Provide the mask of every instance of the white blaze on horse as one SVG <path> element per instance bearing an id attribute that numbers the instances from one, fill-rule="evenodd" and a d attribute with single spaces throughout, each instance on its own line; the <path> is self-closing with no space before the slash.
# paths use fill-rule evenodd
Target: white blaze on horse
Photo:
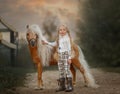
<path id="1" fill-rule="evenodd" d="M 31 55 L 32 58 L 34 63 L 37 65 L 38 75 L 38 88 L 41 89 L 43 88 L 42 74 L 43 70 L 43 66 L 49 66 L 57 64 L 57 61 L 54 59 L 55 47 L 52 47 L 48 45 L 44 45 L 42 44 L 42 40 L 45 40 L 45 38 L 42 33 L 41 28 L 40 30 L 39 26 L 34 24 L 35 25 L 28 25 L 27 28 L 26 36 L 28 43 L 29 48 Z M 74 44 L 73 49 L 75 54 L 73 58 L 72 59 L 72 64 L 70 65 L 70 69 L 73 76 L 73 85 L 75 85 L 76 79 L 76 71 L 74 67 L 75 67 L 82 73 L 84 80 L 86 86 L 88 87 L 92 87 L 97 88 L 98 86 L 95 82 L 95 81 L 91 73 L 88 65 L 85 59 L 81 49 L 78 45 Z"/>

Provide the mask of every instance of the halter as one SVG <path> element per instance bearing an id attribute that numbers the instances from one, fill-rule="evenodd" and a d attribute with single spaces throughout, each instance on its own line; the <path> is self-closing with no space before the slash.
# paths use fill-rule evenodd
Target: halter
<path id="1" fill-rule="evenodd" d="M 36 35 L 36 39 L 32 38 L 28 40 L 29 45 L 32 47 L 33 47 L 31 44 L 33 39 L 35 42 L 37 42 L 38 36 L 35 32 L 31 31 L 28 32 Z M 34 43 L 36 44 L 38 43 Z"/>

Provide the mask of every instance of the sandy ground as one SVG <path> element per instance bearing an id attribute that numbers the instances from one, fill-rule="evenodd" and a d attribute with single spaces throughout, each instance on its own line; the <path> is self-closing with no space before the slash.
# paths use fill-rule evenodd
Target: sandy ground
<path id="1" fill-rule="evenodd" d="M 105 72 L 99 69 L 100 70 L 96 69 L 91 69 L 92 72 L 95 79 L 98 85 L 99 83 L 100 87 L 96 89 L 94 88 L 90 88 L 84 87 L 84 84 L 82 76 L 80 72 L 78 70 L 77 73 L 77 78 L 76 82 L 77 80 L 76 86 L 74 86 L 74 90 L 73 92 L 69 92 L 69 93 L 70 94 L 120 94 L 120 74 L 118 73 Z M 47 71 L 43 72 L 43 78 L 45 89 L 43 90 L 37 90 L 33 89 L 37 86 L 37 73 L 30 73 L 26 75 L 25 87 L 19 87 L 15 89 L 12 90 L 13 93 L 9 93 L 12 94 L 67 94 L 68 92 L 63 92 L 65 91 L 59 92 L 55 92 L 56 89 L 58 85 L 57 84 L 57 80 L 56 80 L 58 77 L 58 72 L 54 70 L 55 71 Z"/>

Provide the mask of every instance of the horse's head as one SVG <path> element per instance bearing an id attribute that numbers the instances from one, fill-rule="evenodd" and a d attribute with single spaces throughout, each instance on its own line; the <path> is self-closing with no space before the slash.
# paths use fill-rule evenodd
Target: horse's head
<path id="1" fill-rule="evenodd" d="M 33 31 L 29 26 L 29 25 L 26 26 L 27 30 L 26 37 L 28 42 L 31 47 L 35 47 L 37 44 L 38 38 L 38 34 Z"/>

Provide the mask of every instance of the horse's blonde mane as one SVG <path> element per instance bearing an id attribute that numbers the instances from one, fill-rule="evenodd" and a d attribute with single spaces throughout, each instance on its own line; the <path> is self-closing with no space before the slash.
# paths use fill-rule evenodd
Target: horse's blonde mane
<path id="1" fill-rule="evenodd" d="M 52 47 L 48 45 L 43 45 L 41 41 L 42 40 L 43 40 L 47 41 L 43 35 L 41 30 L 39 26 L 35 24 L 31 25 L 29 27 L 30 30 L 38 35 L 38 43 L 37 44 L 38 48 L 38 52 L 40 59 L 41 57 L 42 62 L 41 62 L 43 66 L 49 66 L 49 64 L 52 52 Z"/>

